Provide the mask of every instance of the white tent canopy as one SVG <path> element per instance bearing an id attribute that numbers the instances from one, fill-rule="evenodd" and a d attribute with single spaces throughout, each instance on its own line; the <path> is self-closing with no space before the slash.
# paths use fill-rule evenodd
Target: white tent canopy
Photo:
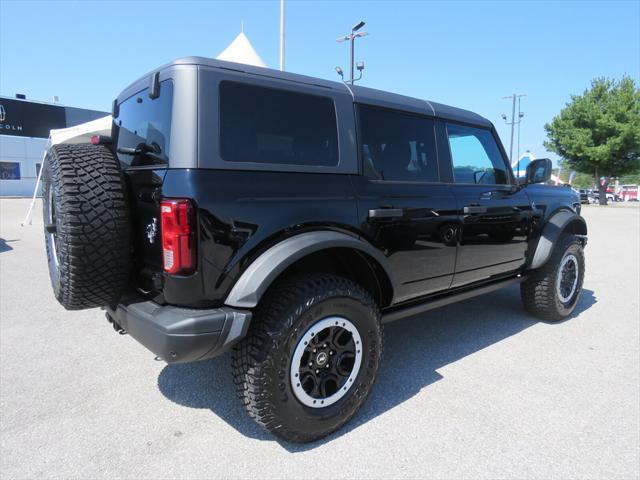
<path id="1" fill-rule="evenodd" d="M 256 51 L 243 31 L 240 33 L 227 48 L 220 53 L 216 58 L 222 60 L 239 63 L 262 67 L 266 67 L 265 63 Z"/>
<path id="2" fill-rule="evenodd" d="M 95 120 L 71 127 L 62 129 L 54 129 L 50 130 L 50 144 L 53 145 L 64 143 L 76 144 L 79 143 L 90 143 L 92 136 L 99 135 L 110 136 L 111 132 L 112 116 L 106 116 Z"/>
<path id="3" fill-rule="evenodd" d="M 97 135 L 111 136 L 112 116 L 106 116 L 95 120 L 71 127 L 62 129 L 51 129 L 47 146 L 43 154 L 42 165 L 43 165 L 49 148 L 53 145 L 62 144 L 64 143 L 69 144 L 90 143 L 92 136 Z M 22 226 L 31 224 L 31 217 L 35 203 L 41 180 L 41 176 L 44 168 L 40 168 L 37 178 L 31 202 L 24 220 L 23 219 Z"/>

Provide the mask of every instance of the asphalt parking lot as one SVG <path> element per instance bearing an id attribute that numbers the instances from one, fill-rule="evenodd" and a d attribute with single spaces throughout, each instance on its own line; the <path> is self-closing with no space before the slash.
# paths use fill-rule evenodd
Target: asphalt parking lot
<path id="1" fill-rule="evenodd" d="M 561 324 L 540 323 L 524 313 L 517 288 L 511 288 L 388 325 L 383 366 L 371 398 L 350 425 L 327 439 L 308 445 L 283 444 L 256 426 L 244 413 L 232 390 L 228 356 L 200 363 L 167 366 L 129 337 L 117 335 L 99 310 L 67 312 L 55 301 L 50 288 L 44 250 L 40 204 L 31 227 L 20 227 L 29 200 L 4 198 L 0 202 L 0 477 L 5 478 L 285 478 L 639 478 L 640 470 L 640 207 L 585 207 L 583 213 L 590 227 L 584 293 L 574 316 Z"/>

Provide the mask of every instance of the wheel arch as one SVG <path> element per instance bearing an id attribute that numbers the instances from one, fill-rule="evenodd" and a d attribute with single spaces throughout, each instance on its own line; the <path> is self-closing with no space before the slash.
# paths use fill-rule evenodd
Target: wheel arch
<path id="1" fill-rule="evenodd" d="M 248 266 L 234 284 L 225 301 L 226 305 L 242 308 L 252 308 L 256 306 L 266 291 L 276 279 L 293 271 L 312 270 L 336 273 L 351 279 L 361 284 L 371 292 L 380 306 L 390 305 L 394 294 L 394 281 L 383 254 L 370 244 L 344 233 L 332 231 L 313 231 L 295 235 L 284 240 L 265 251 Z"/>
<path id="2" fill-rule="evenodd" d="M 536 269 L 541 267 L 547 262 L 550 257 L 554 247 L 561 235 L 566 232 L 582 236 L 587 236 L 587 226 L 585 221 L 580 215 L 568 210 L 562 210 L 553 214 L 548 220 L 543 228 L 531 261 L 530 269 Z"/>

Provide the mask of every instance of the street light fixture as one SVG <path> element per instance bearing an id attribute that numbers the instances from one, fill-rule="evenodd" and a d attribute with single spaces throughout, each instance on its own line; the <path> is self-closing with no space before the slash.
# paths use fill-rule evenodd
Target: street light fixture
<path id="1" fill-rule="evenodd" d="M 364 20 L 360 22 L 353 26 L 350 34 L 338 37 L 336 41 L 340 43 L 347 41 L 351 42 L 350 43 L 350 70 L 349 83 L 353 84 L 355 80 L 359 80 L 362 76 L 362 71 L 364 68 L 364 63 L 359 61 L 358 69 L 360 72 L 360 76 L 358 79 L 354 79 L 354 51 L 355 39 L 357 38 L 366 36 L 369 33 L 365 32 L 359 31 L 365 24 Z"/>

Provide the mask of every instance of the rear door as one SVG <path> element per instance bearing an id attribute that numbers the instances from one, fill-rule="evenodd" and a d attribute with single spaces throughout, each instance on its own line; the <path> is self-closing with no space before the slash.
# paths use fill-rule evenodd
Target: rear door
<path id="1" fill-rule="evenodd" d="M 434 119 L 428 117 L 400 111 L 360 105 L 358 109 L 359 137 L 363 175 L 353 177 L 358 198 L 358 212 L 361 228 L 371 242 L 385 254 L 396 283 L 396 302 L 402 301 L 448 288 L 452 279 L 456 255 L 455 224 L 457 220 L 455 199 L 448 185 L 440 182 L 435 143 Z"/>
<path id="2" fill-rule="evenodd" d="M 173 81 L 169 78 L 159 83 L 159 95 L 155 98 L 150 97 L 148 88 L 139 91 L 119 104 L 114 119 L 114 140 L 116 151 L 129 186 L 134 248 L 138 274 L 138 286 L 147 291 L 158 290 L 161 286 L 162 259 L 160 240 L 159 210 L 160 190 L 169 162 L 173 92 Z"/>
<path id="3" fill-rule="evenodd" d="M 524 265 L 530 228 L 531 212 L 530 202 L 524 190 L 515 184 L 510 167 L 491 129 L 480 128 L 456 123 L 447 123 L 440 130 L 443 143 L 448 144 L 453 183 L 451 187 L 457 200 L 460 225 L 458 254 L 452 288 L 517 271 Z"/>

